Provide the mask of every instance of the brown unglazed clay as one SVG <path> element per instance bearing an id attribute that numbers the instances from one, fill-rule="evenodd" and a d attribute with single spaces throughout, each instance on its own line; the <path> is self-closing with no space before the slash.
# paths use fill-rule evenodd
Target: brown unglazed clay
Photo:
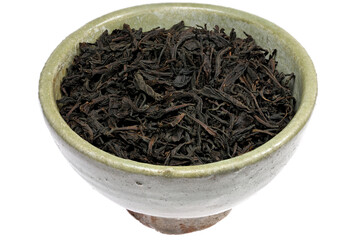
<path id="1" fill-rule="evenodd" d="M 231 209 L 224 212 L 213 215 L 203 217 L 195 218 L 166 218 L 147 215 L 135 212 L 128 210 L 128 211 L 133 217 L 146 226 L 155 229 L 155 230 L 165 234 L 181 234 L 190 233 L 195 231 L 199 231 L 210 227 L 214 225 L 221 220 L 227 216 L 231 210 Z"/>

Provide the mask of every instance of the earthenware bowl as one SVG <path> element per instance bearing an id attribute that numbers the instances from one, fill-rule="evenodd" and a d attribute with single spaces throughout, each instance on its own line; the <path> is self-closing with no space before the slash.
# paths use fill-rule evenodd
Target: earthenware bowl
<path id="1" fill-rule="evenodd" d="M 41 74 L 39 86 L 39 97 L 46 123 L 59 148 L 75 170 L 101 193 L 125 208 L 141 222 L 162 232 L 175 234 L 190 232 L 208 227 L 220 220 L 238 203 L 263 187 L 273 179 L 291 157 L 299 141 L 300 136 L 313 110 L 317 93 L 317 83 L 315 70 L 310 58 L 302 46 L 291 36 L 281 28 L 266 20 L 242 11 L 218 6 L 182 3 L 169 3 L 138 6 L 116 11 L 91 21 L 70 35 L 58 45 L 47 61 Z M 220 25 L 228 32 L 233 28 L 239 33 L 245 32 L 253 36 L 257 43 L 264 48 L 278 50 L 278 66 L 281 71 L 295 73 L 294 96 L 297 100 L 297 113 L 286 128 L 266 143 L 258 148 L 240 156 L 219 162 L 204 165 L 177 167 L 150 165 L 116 157 L 93 146 L 74 133 L 60 115 L 55 100 L 60 98 L 60 82 L 78 49 L 78 42 L 93 42 L 106 28 L 110 31 L 126 23 L 135 28 L 141 27 L 146 31 L 158 26 L 167 28 L 182 20 L 190 26 L 206 24 L 210 26 Z"/>

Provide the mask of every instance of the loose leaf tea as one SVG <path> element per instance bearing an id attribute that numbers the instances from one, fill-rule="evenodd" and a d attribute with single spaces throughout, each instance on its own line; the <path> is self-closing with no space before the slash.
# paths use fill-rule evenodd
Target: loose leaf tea
<path id="1" fill-rule="evenodd" d="M 57 101 L 62 117 L 77 134 L 98 148 L 120 157 L 146 163 L 161 165 L 194 165 L 210 163 L 238 156 L 263 144 L 284 128 L 293 117 L 295 100 L 291 91 L 290 84 L 295 78 L 294 74 L 283 74 L 276 69 L 276 50 L 270 52 L 257 45 L 252 37 L 246 33 L 244 38 L 238 38 L 233 28 L 228 36 L 224 30 L 217 26 L 208 31 L 207 26 L 187 27 L 183 21 L 168 29 L 156 28 L 145 32 L 141 29 L 135 30 L 125 23 L 122 29 L 115 29 L 110 35 L 107 30 L 93 43 L 79 43 L 80 52 L 74 59 L 61 84 L 62 98 Z"/>

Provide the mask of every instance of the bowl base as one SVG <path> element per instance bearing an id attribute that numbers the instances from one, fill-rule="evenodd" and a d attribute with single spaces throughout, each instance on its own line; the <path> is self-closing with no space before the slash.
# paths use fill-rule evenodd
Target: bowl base
<path id="1" fill-rule="evenodd" d="M 227 216 L 231 210 L 231 209 L 224 212 L 217 214 L 204 217 L 194 218 L 166 218 L 154 216 L 147 215 L 127 210 L 133 217 L 146 226 L 155 229 L 155 230 L 165 234 L 183 234 L 201 230 L 208 228 L 212 226 Z"/>

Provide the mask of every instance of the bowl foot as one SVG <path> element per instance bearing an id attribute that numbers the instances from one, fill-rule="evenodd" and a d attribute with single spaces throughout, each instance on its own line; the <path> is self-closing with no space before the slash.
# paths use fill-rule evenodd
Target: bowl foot
<path id="1" fill-rule="evenodd" d="M 166 218 L 154 216 L 147 215 L 135 212 L 128 210 L 129 213 L 136 219 L 146 226 L 155 229 L 155 230 L 165 234 L 183 234 L 201 230 L 205 229 L 212 226 L 227 216 L 231 210 L 231 209 L 224 212 L 217 214 L 204 217 L 194 218 Z"/>

